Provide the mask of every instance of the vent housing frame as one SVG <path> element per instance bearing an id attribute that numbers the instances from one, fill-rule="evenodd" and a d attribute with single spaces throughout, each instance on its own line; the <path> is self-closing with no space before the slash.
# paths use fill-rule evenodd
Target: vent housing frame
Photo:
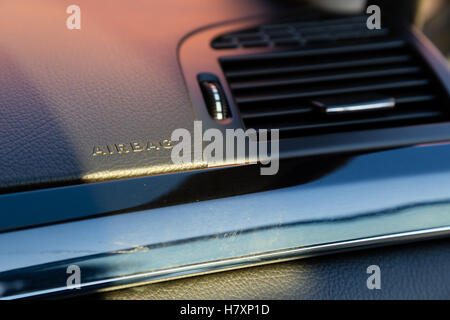
<path id="1" fill-rule="evenodd" d="M 338 44 L 317 48 L 233 57 L 220 58 L 220 63 L 245 127 L 256 129 L 280 129 L 280 133 L 286 137 L 296 137 L 362 129 L 404 126 L 414 124 L 425 124 L 449 120 L 449 113 L 445 106 L 449 100 L 439 82 L 424 61 L 405 40 L 388 38 L 360 44 Z M 337 100 L 347 97 L 351 98 L 359 96 L 363 99 L 374 92 L 395 100 L 395 107 L 386 111 L 356 112 L 348 114 L 326 114 L 319 112 L 314 102 L 324 98 Z"/>
<path id="2" fill-rule="evenodd" d="M 203 129 L 216 128 L 224 132 L 229 128 L 246 128 L 242 119 L 240 110 L 237 106 L 235 100 L 220 63 L 221 60 L 233 57 L 241 57 L 284 52 L 292 52 L 299 49 L 298 47 L 242 47 L 235 49 L 216 49 L 211 46 L 213 40 L 228 33 L 234 33 L 268 23 L 271 19 L 262 17 L 235 21 L 201 29 L 185 38 L 179 49 L 179 57 L 182 70 L 191 99 L 196 118 L 203 121 Z M 327 133 L 285 136 L 280 140 L 280 159 L 287 158 L 342 153 L 357 153 L 388 149 L 392 148 L 440 143 L 450 143 L 450 122 L 445 119 L 431 123 L 412 123 L 403 126 L 385 127 L 380 128 L 370 127 L 354 131 L 339 130 Z M 390 28 L 390 40 L 403 42 L 413 49 L 434 76 L 444 95 L 450 96 L 450 71 L 446 60 L 424 35 L 413 27 L 401 27 L 396 26 Z M 232 116 L 227 124 L 219 124 L 209 117 L 197 79 L 198 74 L 205 73 L 214 74 L 220 82 L 227 98 Z M 307 50 L 324 49 L 322 44 L 315 47 L 301 49 Z M 442 106 L 443 110 L 450 110 L 450 105 L 446 101 Z M 363 43 L 372 43 L 372 37 Z M 351 39 L 345 44 L 352 45 Z"/>

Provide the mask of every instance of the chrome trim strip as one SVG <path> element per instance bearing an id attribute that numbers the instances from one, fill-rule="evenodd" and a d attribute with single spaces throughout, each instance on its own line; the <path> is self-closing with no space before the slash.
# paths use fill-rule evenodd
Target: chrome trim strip
<path id="1" fill-rule="evenodd" d="M 105 286 L 130 285 L 132 281 L 145 282 L 145 274 L 153 281 L 206 272 L 202 267 L 215 266 L 212 271 L 277 261 L 289 253 L 299 257 L 330 252 L 335 248 L 358 247 L 358 243 L 370 245 L 375 238 L 394 242 L 397 236 L 414 235 L 426 237 L 448 233 L 450 221 L 450 144 L 391 150 L 358 156 L 326 175 L 312 181 L 290 187 L 231 197 L 96 218 L 4 233 L 0 233 L 0 295 L 5 298 L 50 291 L 66 285 L 68 265 L 77 264 L 82 270 L 81 282 L 91 284 L 84 289 L 100 289 Z M 111 281 L 107 279 L 124 279 Z"/>
<path id="2" fill-rule="evenodd" d="M 340 252 L 358 248 L 378 246 L 388 243 L 395 244 L 423 239 L 430 239 L 450 235 L 450 226 L 445 227 L 434 228 L 386 235 L 319 245 L 304 247 L 294 248 L 235 258 L 196 264 L 137 274 L 118 277 L 85 283 L 80 284 L 81 288 L 96 287 L 107 284 L 123 287 L 124 285 L 118 283 L 133 281 L 133 285 L 141 285 L 150 283 L 163 278 L 166 280 L 183 276 L 210 273 L 223 271 L 291 260 L 320 255 L 325 253 Z M 14 295 L 0 298 L 0 300 L 10 300 L 26 298 L 73 290 L 74 289 L 67 286 Z"/>

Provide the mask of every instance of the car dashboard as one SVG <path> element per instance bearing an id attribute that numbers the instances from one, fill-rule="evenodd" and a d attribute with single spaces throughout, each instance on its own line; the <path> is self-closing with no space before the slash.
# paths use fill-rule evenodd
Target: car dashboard
<path id="1" fill-rule="evenodd" d="M 332 299 L 337 298 L 422 298 L 421 292 L 440 299 L 450 297 L 450 277 L 429 281 L 408 296 L 366 290 L 366 267 L 413 257 L 429 250 L 437 262 L 413 264 L 415 274 L 437 273 L 450 262 L 447 237 L 450 233 L 450 74 L 448 61 L 424 34 L 411 24 L 411 19 L 397 2 L 368 1 L 381 8 L 381 28 L 367 29 L 367 13 L 331 13 L 302 1 L 158 1 L 138 1 L 125 5 L 120 1 L 77 1 L 82 13 L 81 30 L 67 30 L 65 23 L 67 2 L 54 0 L 0 2 L 0 185 L 0 298 L 70 297 L 114 290 L 120 292 L 161 285 L 209 277 L 216 283 L 232 274 L 255 283 L 270 281 L 269 287 L 276 286 L 278 273 L 293 277 L 274 292 L 261 285 L 269 294 L 255 297 Z M 268 164 L 237 157 L 213 162 L 194 156 L 192 161 L 174 162 L 175 129 L 195 135 L 199 122 L 204 130 L 224 135 L 230 130 L 279 129 L 279 140 L 273 135 L 265 138 L 269 149 L 280 148 L 276 174 L 261 174 Z M 317 278 L 291 276 L 299 262 L 329 286 L 310 294 L 299 294 Z M 338 290 L 340 276 L 359 283 L 353 293 L 347 295 Z M 73 265 L 81 271 L 81 282 L 75 289 L 66 283 Z M 238 285 L 231 297 L 255 298 Z M 401 283 L 402 273 L 399 269 L 391 274 L 392 283 Z M 206 294 L 199 297 L 224 297 Z M 262 276 L 252 278 L 253 271 Z"/>

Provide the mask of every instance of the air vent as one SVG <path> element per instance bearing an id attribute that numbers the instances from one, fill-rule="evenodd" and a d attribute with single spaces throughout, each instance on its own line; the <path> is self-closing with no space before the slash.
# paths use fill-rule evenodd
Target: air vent
<path id="1" fill-rule="evenodd" d="M 440 87 L 440 85 L 419 55 L 404 40 L 386 39 L 351 45 L 335 43 L 333 46 L 253 55 L 229 56 L 219 59 L 234 99 L 246 128 L 279 128 L 281 135 L 298 136 L 349 130 L 384 127 L 433 122 L 447 120 L 448 96 Z"/>
<path id="2" fill-rule="evenodd" d="M 369 30 L 366 25 L 367 16 L 358 16 L 345 18 L 318 20 L 306 22 L 294 22 L 270 24 L 266 24 L 253 29 L 249 29 L 227 34 L 218 37 L 213 40 L 211 46 L 216 49 L 246 48 L 257 47 L 273 47 L 302 46 L 355 39 L 364 39 L 387 35 L 390 31 L 386 28 L 376 29 Z"/>

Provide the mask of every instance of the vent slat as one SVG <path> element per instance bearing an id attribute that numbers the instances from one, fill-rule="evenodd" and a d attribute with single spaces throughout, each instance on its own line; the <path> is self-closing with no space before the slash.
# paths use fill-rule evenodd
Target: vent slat
<path id="1" fill-rule="evenodd" d="M 400 97 L 396 98 L 396 103 L 399 104 L 415 103 L 420 102 L 435 100 L 437 96 L 433 95 L 417 95 L 415 96 L 408 96 Z"/>
<path id="2" fill-rule="evenodd" d="M 364 119 L 360 119 L 343 121 L 337 121 L 330 123 L 329 122 L 323 123 L 316 123 L 293 125 L 271 125 L 263 127 L 269 129 L 280 129 L 280 131 L 304 130 L 317 129 L 329 127 L 339 126 L 358 125 L 370 124 L 380 122 L 393 122 L 409 120 L 422 119 L 426 119 L 431 118 L 438 117 L 442 114 L 438 111 L 425 111 L 423 112 L 418 112 L 392 115 L 388 116 L 376 117 Z"/>
<path id="3" fill-rule="evenodd" d="M 264 61 L 272 59 L 278 59 L 295 58 L 311 56 L 328 55 L 343 53 L 355 53 L 374 50 L 378 50 L 381 51 L 387 49 L 400 48 L 405 47 L 406 43 L 402 40 L 394 40 L 390 41 L 370 43 L 357 45 L 340 46 L 324 48 L 308 49 L 297 51 L 289 51 L 272 53 L 268 53 L 260 55 L 238 56 L 227 56 L 220 59 L 225 67 L 230 63 L 254 61 Z"/>
<path id="4" fill-rule="evenodd" d="M 251 77 L 275 74 L 284 74 L 300 72 L 306 72 L 336 69 L 350 68 L 354 67 L 369 66 L 373 66 L 392 63 L 400 63 L 412 61 L 411 55 L 397 55 L 397 56 L 377 58 L 363 59 L 355 60 L 351 61 L 347 60 L 340 62 L 335 62 L 298 66 L 291 66 L 276 68 L 261 68 L 250 70 L 245 70 L 225 72 L 225 76 L 229 79 L 244 77 Z"/>
<path id="5" fill-rule="evenodd" d="M 241 117 L 244 119 L 250 119 L 266 117 L 279 116 L 292 115 L 305 114 L 309 113 L 313 111 L 313 107 L 296 107 L 298 108 L 294 108 L 268 111 L 254 112 L 241 112 Z"/>
<path id="6" fill-rule="evenodd" d="M 415 80 L 409 80 L 405 81 L 391 82 L 358 86 L 337 88 L 333 89 L 314 90 L 310 91 L 298 92 L 283 94 L 266 95 L 245 97 L 237 97 L 235 101 L 239 104 L 263 102 L 281 100 L 285 99 L 300 98 L 305 98 L 309 97 L 333 95 L 340 94 L 360 92 L 368 91 L 368 92 L 377 90 L 399 88 L 415 87 L 424 86 L 429 84 L 429 80 L 425 79 L 419 79 Z"/>
<path id="7" fill-rule="evenodd" d="M 269 117 L 289 116 L 292 115 L 306 114 L 310 113 L 314 111 L 313 107 L 303 106 L 299 107 L 281 108 L 278 107 L 271 110 L 262 110 L 256 109 L 256 111 L 251 109 L 245 111 L 241 111 L 241 117 L 244 119 L 255 119 Z M 395 100 L 398 105 L 410 103 L 413 103 L 436 100 L 436 96 L 432 95 L 414 95 L 416 96 L 396 97 Z"/>
<path id="8" fill-rule="evenodd" d="M 286 85 L 297 84 L 317 83 L 322 82 L 344 80 L 365 78 L 374 77 L 387 76 L 411 74 L 417 73 L 421 71 L 421 67 L 403 67 L 401 68 L 391 68 L 371 71 L 353 72 L 334 74 L 330 74 L 300 78 L 296 78 L 276 80 L 263 80 L 248 82 L 232 82 L 230 86 L 232 90 L 269 87 Z"/>

